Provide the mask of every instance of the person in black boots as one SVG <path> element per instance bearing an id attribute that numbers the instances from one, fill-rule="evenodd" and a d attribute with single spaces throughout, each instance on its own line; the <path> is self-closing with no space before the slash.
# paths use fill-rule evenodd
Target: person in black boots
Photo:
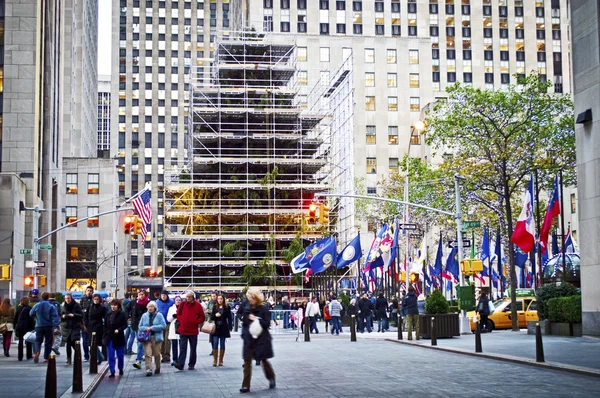
<path id="1" fill-rule="evenodd" d="M 69 293 L 64 296 L 63 311 L 61 318 L 62 322 L 62 333 L 63 339 L 66 343 L 67 365 L 72 365 L 72 350 L 75 346 L 75 342 L 79 341 L 81 337 L 81 327 L 83 316 L 83 311 L 78 303 L 73 299 L 72 295 Z"/>
<path id="2" fill-rule="evenodd" d="M 122 310 L 121 302 L 117 299 L 113 299 L 110 304 L 111 311 L 106 314 L 105 321 L 105 325 L 103 339 L 103 345 L 107 347 L 109 369 L 110 373 L 109 378 L 115 378 L 115 362 L 118 361 L 119 376 L 124 374 L 124 353 L 126 344 L 125 335 L 125 331 L 127 328 L 127 316 Z M 116 361 L 115 358 L 115 352 L 116 354 Z"/>
<path id="3" fill-rule="evenodd" d="M 30 316 L 30 312 L 31 310 L 29 297 L 23 297 L 17 307 L 14 324 L 17 338 L 18 338 L 18 361 L 23 361 L 23 345 L 26 344 L 26 359 L 28 360 L 33 358 L 33 344 L 24 340 L 24 335 L 28 332 L 35 330 L 35 319 Z"/>
<path id="4" fill-rule="evenodd" d="M 84 315 L 84 322 L 87 328 L 88 334 L 88 341 L 92 344 L 92 338 L 94 331 L 96 334 L 96 339 L 98 350 L 98 365 L 105 360 L 101 349 L 102 343 L 102 339 L 104 332 L 104 326 L 103 324 L 105 316 L 107 312 L 106 308 L 102 302 L 102 297 L 98 294 L 94 294 L 92 303 Z"/>

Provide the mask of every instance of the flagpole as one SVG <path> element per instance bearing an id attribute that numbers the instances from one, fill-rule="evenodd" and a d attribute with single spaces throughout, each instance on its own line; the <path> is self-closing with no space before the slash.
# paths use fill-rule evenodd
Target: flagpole
<path id="1" fill-rule="evenodd" d="M 542 266 L 542 257 L 541 249 L 539 244 L 540 230 L 540 224 L 539 201 L 539 192 L 538 177 L 538 173 L 537 169 L 534 170 L 535 186 L 535 198 L 536 220 L 536 230 L 538 238 L 536 246 L 536 251 L 537 267 L 533 271 L 534 290 L 538 287 L 538 282 L 541 284 L 543 281 L 543 277 L 539 282 L 537 277 L 538 267 L 541 276 Z"/>

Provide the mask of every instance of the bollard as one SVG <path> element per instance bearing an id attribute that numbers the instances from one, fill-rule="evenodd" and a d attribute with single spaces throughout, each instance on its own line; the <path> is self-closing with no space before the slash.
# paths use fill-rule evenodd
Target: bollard
<path id="1" fill-rule="evenodd" d="M 482 352 L 481 333 L 480 327 L 480 323 L 478 320 L 476 323 L 475 346 L 475 351 L 476 353 L 480 353 Z"/>
<path id="2" fill-rule="evenodd" d="M 234 328 L 234 332 L 236 332 L 237 334 L 239 327 L 239 319 L 236 315 L 235 319 Z"/>
<path id="3" fill-rule="evenodd" d="M 356 330 L 356 319 L 355 315 L 352 315 L 351 318 L 351 342 L 355 342 L 357 341 Z"/>
<path id="4" fill-rule="evenodd" d="M 89 364 L 90 362 L 89 373 L 92 374 L 97 374 L 98 372 L 97 348 L 96 336 L 96 332 L 93 332 L 92 335 L 90 353 L 90 359 Z"/>
<path id="5" fill-rule="evenodd" d="M 57 398 L 57 382 L 56 361 L 55 354 L 51 354 L 48 361 L 47 368 L 45 387 L 45 398 Z"/>
<path id="6" fill-rule="evenodd" d="M 398 337 L 397 335 L 398 340 L 403 340 L 403 334 L 402 327 L 403 321 L 401 317 L 398 317 L 397 326 L 398 331 L 397 329 Z"/>
<path id="7" fill-rule="evenodd" d="M 536 323 L 536 362 L 545 362 L 544 352 L 542 339 L 541 328 L 539 323 Z"/>
<path id="8" fill-rule="evenodd" d="M 309 318 L 305 316 L 303 319 L 304 327 L 304 341 L 306 342 L 310 342 L 310 323 Z"/>
<path id="9" fill-rule="evenodd" d="M 437 346 L 437 333 L 435 325 L 435 317 L 432 317 L 431 320 L 431 345 L 433 346 Z"/>
<path id="10" fill-rule="evenodd" d="M 82 361 L 80 341 L 75 341 L 74 352 L 73 375 L 72 382 L 73 386 L 72 387 L 72 393 L 83 393 L 82 368 Z"/>

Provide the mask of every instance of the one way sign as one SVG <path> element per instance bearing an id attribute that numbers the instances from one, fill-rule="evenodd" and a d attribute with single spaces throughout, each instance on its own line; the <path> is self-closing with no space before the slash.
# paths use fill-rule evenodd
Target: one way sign
<path id="1" fill-rule="evenodd" d="M 468 240 L 463 240 L 463 248 L 470 248 L 471 246 L 471 240 L 466 239 Z M 459 247 L 458 246 L 458 241 L 451 241 L 448 243 L 448 247 L 453 248 Z"/>

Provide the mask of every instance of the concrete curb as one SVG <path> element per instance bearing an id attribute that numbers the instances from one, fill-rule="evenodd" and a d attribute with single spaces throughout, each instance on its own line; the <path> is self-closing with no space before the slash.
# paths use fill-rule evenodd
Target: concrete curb
<path id="1" fill-rule="evenodd" d="M 108 371 L 108 364 L 106 363 L 98 372 L 89 385 L 80 396 L 82 398 L 87 398 L 91 397 L 104 377 Z M 65 395 L 69 394 L 72 398 L 74 395 L 69 390 Z"/>
<path id="2" fill-rule="evenodd" d="M 384 339 L 387 341 L 395 343 L 436 350 L 452 353 L 476 357 L 493 359 L 508 362 L 521 364 L 541 368 L 566 372 L 600 378 L 600 370 L 584 367 L 569 365 L 553 362 L 536 362 L 536 360 L 499 354 L 481 353 L 477 353 L 473 351 L 468 351 L 460 349 L 426 345 L 421 343 L 403 340 Z"/>

